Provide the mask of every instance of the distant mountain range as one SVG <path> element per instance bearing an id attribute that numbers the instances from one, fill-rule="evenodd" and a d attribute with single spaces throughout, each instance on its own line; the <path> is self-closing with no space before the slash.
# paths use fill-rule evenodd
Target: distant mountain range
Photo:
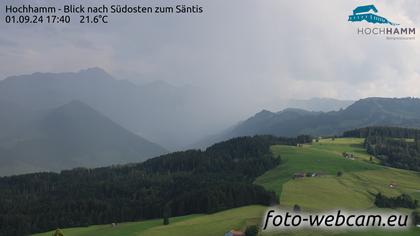
<path id="1" fill-rule="evenodd" d="M 356 102 L 344 109 L 328 112 L 320 112 L 308 111 L 300 109 L 286 109 L 279 112 L 272 112 L 265 110 L 258 113 L 252 117 L 228 129 L 222 133 L 205 139 L 195 145 L 197 147 L 203 147 L 216 142 L 234 137 L 261 134 L 269 134 L 279 136 L 295 136 L 301 134 L 308 134 L 318 136 L 340 135 L 344 131 L 351 129 L 372 126 L 391 126 L 420 128 L 420 99 L 414 98 L 366 98 Z"/>
<path id="2" fill-rule="evenodd" d="M 216 97 L 213 91 L 191 86 L 175 86 L 163 81 L 156 81 L 139 84 L 124 80 L 118 80 L 100 68 L 90 68 L 77 72 L 55 73 L 35 73 L 26 75 L 12 76 L 0 81 L 0 110 L 3 103 L 9 103 L 20 108 L 35 110 L 42 110 L 55 108 L 75 100 L 83 102 L 106 116 L 128 130 L 145 138 L 161 145 L 170 150 L 181 150 L 205 136 L 222 130 L 232 124 L 251 111 L 255 109 L 254 107 L 244 108 L 241 114 L 233 108 L 240 102 Z M 326 98 L 314 98 L 309 100 L 283 100 L 274 102 L 272 106 L 282 108 L 294 107 L 312 111 L 334 111 L 347 106 L 352 102 Z M 261 106 L 254 103 L 255 108 Z"/>
<path id="3" fill-rule="evenodd" d="M 420 100 L 413 98 L 367 98 L 356 102 L 324 98 L 315 98 L 308 100 L 295 100 L 279 101 L 278 107 L 291 107 L 278 112 L 264 110 L 216 135 L 202 137 L 211 132 L 216 133 L 220 130 L 215 129 L 226 116 L 233 117 L 234 111 L 228 100 L 222 106 L 202 90 L 190 86 L 176 87 L 162 81 L 156 81 L 140 85 L 124 80 L 117 80 L 100 68 L 92 68 L 73 73 L 37 73 L 6 78 L 0 82 L 0 175 L 49 170 L 55 171 L 79 166 L 92 167 L 131 162 L 139 162 L 151 157 L 157 156 L 169 150 L 180 150 L 195 142 L 192 147 L 204 147 L 229 138 L 259 134 L 270 134 L 278 136 L 295 136 L 301 134 L 308 134 L 320 136 L 339 134 L 346 130 L 376 125 L 385 125 L 420 128 Z"/>
<path id="4" fill-rule="evenodd" d="M 164 148 L 128 131 L 82 102 L 73 101 L 60 107 L 46 110 L 27 110 L 11 104 L 2 103 L 0 108 L 4 109 L 0 114 L 0 126 L 2 131 L 0 138 L 0 175 L 18 174 L 39 171 L 57 171 L 77 167 L 95 167 L 134 162 L 140 162 L 148 158 L 157 156 L 167 152 Z"/>
<path id="5" fill-rule="evenodd" d="M 330 98 L 312 98 L 307 100 L 299 99 L 292 99 L 285 101 L 282 105 L 283 107 L 290 108 L 296 108 L 305 110 L 310 111 L 323 111 L 321 112 L 337 111 L 341 109 L 345 109 L 346 108 L 355 102 L 356 101 L 348 100 L 341 100 Z"/>
<path id="6" fill-rule="evenodd" d="M 56 108 L 74 100 L 80 101 L 88 105 L 111 119 L 128 130 L 161 145 L 169 150 L 179 150 L 200 138 L 205 134 L 223 128 L 215 129 L 223 118 L 211 118 L 217 108 L 216 104 L 210 99 L 211 95 L 207 92 L 192 86 L 175 86 L 163 81 L 155 81 L 142 84 L 138 84 L 125 80 L 118 80 L 100 68 L 90 68 L 79 72 L 57 73 L 35 73 L 26 75 L 12 76 L 0 81 L 0 101 L 7 102 L 23 108 L 37 110 Z M 226 127 L 227 124 L 220 127 Z"/>

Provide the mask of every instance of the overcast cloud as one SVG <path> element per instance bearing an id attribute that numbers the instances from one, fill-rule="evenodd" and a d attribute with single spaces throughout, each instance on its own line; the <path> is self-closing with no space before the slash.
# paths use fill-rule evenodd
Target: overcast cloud
<path id="1" fill-rule="evenodd" d="M 380 14 L 404 27 L 417 27 L 417 35 L 420 29 L 420 4 L 418 0 L 382 1 L 337 1 L 323 0 L 317 1 L 287 0 L 172 1 L 67 1 L 88 4 L 121 3 L 147 5 L 166 4 L 199 4 L 204 6 L 204 13 L 199 15 L 143 15 L 112 17 L 108 25 L 83 25 L 75 23 L 68 25 L 6 25 L 2 19 L 0 39 L 0 78 L 18 74 L 32 73 L 37 71 L 50 72 L 77 71 L 84 68 L 97 66 L 105 69 L 116 77 L 144 80 L 162 79 L 176 85 L 192 85 L 214 91 L 216 104 L 228 99 L 242 114 L 260 108 L 275 106 L 277 100 L 289 98 L 330 97 L 342 99 L 355 99 L 371 96 L 385 96 L 389 97 L 420 96 L 420 37 L 410 41 L 396 41 L 386 40 L 381 36 L 360 36 L 355 33 L 358 26 L 370 26 L 364 23 L 348 23 L 347 18 L 356 6 L 371 3 L 376 5 Z M 4 5 L 9 3 L 17 4 L 24 1 L 2 1 L 2 18 L 4 18 Z M 52 1 L 25 1 L 40 4 Z"/>

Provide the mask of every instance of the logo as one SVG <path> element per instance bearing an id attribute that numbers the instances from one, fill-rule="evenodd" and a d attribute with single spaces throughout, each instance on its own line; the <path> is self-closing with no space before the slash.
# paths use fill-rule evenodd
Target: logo
<path id="1" fill-rule="evenodd" d="M 389 24 L 395 26 L 400 24 L 396 24 L 389 21 L 384 17 L 374 14 L 372 13 L 376 13 L 378 12 L 377 8 L 373 5 L 367 5 L 365 6 L 360 6 L 354 9 L 353 11 L 353 15 L 350 15 L 348 21 L 355 22 L 367 21 L 367 22 L 375 24 L 377 23 L 382 24 Z"/>
<path id="2" fill-rule="evenodd" d="M 363 26 L 357 28 L 357 34 L 365 36 L 384 36 L 388 40 L 415 40 L 416 28 L 414 27 L 401 27 L 397 24 L 390 21 L 386 18 L 377 14 L 379 10 L 373 5 L 366 5 L 362 6 L 358 6 L 353 10 L 353 14 L 348 17 L 348 22 L 361 22 L 366 21 L 367 23 L 375 25 L 378 24 L 377 26 Z"/>

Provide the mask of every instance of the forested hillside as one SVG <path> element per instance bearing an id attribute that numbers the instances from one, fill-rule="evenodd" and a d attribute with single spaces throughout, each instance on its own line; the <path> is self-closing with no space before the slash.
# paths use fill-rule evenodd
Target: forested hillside
<path id="1" fill-rule="evenodd" d="M 266 135 L 271 135 L 287 137 L 293 137 L 300 134 L 309 134 L 315 136 L 326 136 L 341 135 L 345 130 L 355 129 L 372 126 L 391 126 L 415 128 L 420 128 L 420 99 L 416 98 L 383 98 L 373 97 L 360 100 L 344 109 L 338 111 L 324 112 L 312 112 L 296 109 L 288 109 L 278 112 L 262 111 L 250 118 L 228 129 L 224 132 L 216 136 L 200 142 L 203 145 L 217 141 L 239 136 Z"/>
<path id="2" fill-rule="evenodd" d="M 395 127 L 368 127 L 366 128 L 358 129 L 346 132 L 344 132 L 343 136 L 348 137 L 358 137 L 365 138 L 365 142 L 364 145 L 368 153 L 379 159 L 383 165 L 399 168 L 420 171 L 420 130 L 416 129 L 401 128 Z"/>
<path id="3" fill-rule="evenodd" d="M 270 145 L 275 144 L 295 145 L 299 142 L 312 139 L 305 136 L 294 138 L 277 138 L 269 136 L 256 136 L 237 138 L 217 144 L 204 151 L 192 150 L 169 154 L 149 160 L 144 163 L 93 169 L 82 168 L 56 173 L 40 173 L 0 178 L 0 234 L 5 236 L 22 235 L 50 230 L 59 227 L 69 227 L 157 218 L 166 215 L 175 216 L 196 213 L 207 213 L 252 204 L 269 205 L 276 202 L 277 198 L 273 192 L 268 192 L 263 188 L 252 183 L 256 177 L 279 164 L 279 158 L 274 157 L 270 150 Z"/>
<path id="4" fill-rule="evenodd" d="M 419 137 L 420 137 L 420 129 L 406 128 L 396 127 L 378 126 L 374 126 L 372 127 L 368 127 L 362 128 L 346 131 L 343 133 L 343 137 L 352 137 L 365 138 L 369 136 L 383 136 L 392 138 L 396 138 L 415 139 Z"/>

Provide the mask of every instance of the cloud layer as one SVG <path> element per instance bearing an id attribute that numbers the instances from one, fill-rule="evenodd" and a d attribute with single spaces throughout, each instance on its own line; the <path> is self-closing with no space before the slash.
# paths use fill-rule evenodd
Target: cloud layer
<path id="1" fill-rule="evenodd" d="M 317 96 L 350 99 L 372 96 L 420 96 L 420 39 L 409 41 L 396 41 L 386 40 L 382 37 L 366 37 L 357 35 L 356 28 L 367 24 L 347 23 L 347 17 L 361 1 L 306 1 L 302 0 L 290 1 L 267 0 L 201 1 L 131 1 L 126 4 L 156 5 L 197 4 L 204 6 L 204 13 L 197 15 L 146 15 L 112 16 L 108 25 L 83 25 L 76 23 L 68 25 L 8 25 L 1 22 L 0 49 L 0 77 L 42 71 L 60 72 L 77 70 L 88 67 L 98 66 L 121 78 L 129 77 L 146 80 L 163 79 L 175 84 L 189 84 L 208 89 L 218 96 L 213 100 L 218 103 L 227 100 L 242 113 L 276 104 L 276 100 L 290 98 L 307 98 Z M 390 1 L 372 1 L 382 15 L 405 26 L 420 28 L 420 3 L 416 0 Z M 99 1 L 75 1 L 87 5 L 98 5 Z M 12 4 L 17 5 L 26 1 L 8 1 L 0 5 Z M 39 4 L 52 1 L 32 1 Z M 108 0 L 100 3 L 116 3 Z"/>

